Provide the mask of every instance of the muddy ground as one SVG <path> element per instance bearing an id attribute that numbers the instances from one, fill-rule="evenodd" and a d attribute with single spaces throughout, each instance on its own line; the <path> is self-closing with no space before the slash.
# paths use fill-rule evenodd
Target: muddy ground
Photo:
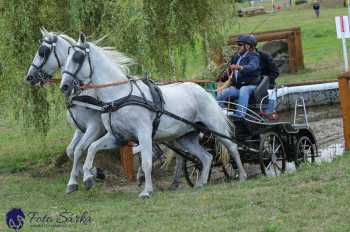
<path id="1" fill-rule="evenodd" d="M 343 122 L 341 115 L 340 105 L 332 105 L 330 106 L 314 107 L 307 109 L 307 114 L 310 127 L 315 134 L 319 149 L 322 154 L 322 159 L 327 159 L 327 153 L 335 153 L 341 153 L 344 148 Z M 282 119 L 293 122 L 294 118 L 294 112 L 286 112 L 282 114 Z M 297 122 L 302 122 L 303 120 L 302 116 L 298 118 Z"/>

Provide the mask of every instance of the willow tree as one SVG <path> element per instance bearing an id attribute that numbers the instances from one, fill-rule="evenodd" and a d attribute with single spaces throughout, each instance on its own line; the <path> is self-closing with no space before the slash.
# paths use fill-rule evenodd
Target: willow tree
<path id="1" fill-rule="evenodd" d="M 188 49 L 194 48 L 199 41 L 204 52 L 196 59 L 201 59 L 206 66 L 210 64 L 213 53 L 217 53 L 224 44 L 223 31 L 225 27 L 232 22 L 234 11 L 234 0 L 219 0 L 215 1 L 207 0 L 194 0 L 190 1 L 180 0 L 144 0 L 143 10 L 144 12 L 146 23 L 145 27 L 146 39 L 149 49 L 151 61 L 158 67 L 159 72 L 175 77 L 184 75 L 184 66 L 187 65 L 186 56 Z"/>
<path id="2" fill-rule="evenodd" d="M 27 127 L 33 127 L 44 135 L 46 134 L 49 128 L 49 103 L 47 99 L 48 94 L 46 89 L 38 88 L 30 88 L 24 81 L 24 75 L 29 66 L 38 45 L 38 41 L 41 37 L 39 30 L 42 26 L 50 27 L 53 30 L 60 30 L 67 27 L 66 15 L 63 7 L 65 1 L 35 0 L 25 1 L 7 0 L 3 0 L 1 5 L 3 10 L 1 13 L 0 25 L 2 33 L 0 37 L 0 51 L 4 69 L 0 82 L 2 86 L 1 93 L 4 98 L 11 107 L 6 108 L 14 113 L 16 119 L 22 119 L 23 125 Z"/>

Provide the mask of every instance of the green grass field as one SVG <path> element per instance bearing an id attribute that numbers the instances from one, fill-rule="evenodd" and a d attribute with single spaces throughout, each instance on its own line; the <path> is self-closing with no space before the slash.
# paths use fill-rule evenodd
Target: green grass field
<path id="1" fill-rule="evenodd" d="M 242 183 L 231 183 L 212 185 L 199 190 L 187 188 L 174 192 L 156 192 L 150 200 L 138 200 L 136 192 L 107 192 L 105 184 L 99 184 L 96 188 L 89 192 L 82 190 L 66 197 L 63 193 L 66 176 L 38 177 L 34 178 L 26 173 L 14 174 L 1 174 L 0 179 L 0 198 L 1 202 L 0 211 L 3 215 L 12 207 L 22 208 L 27 215 L 31 212 L 38 212 L 42 215 L 46 214 L 56 220 L 59 213 L 67 210 L 79 216 L 86 210 L 93 221 L 90 225 L 65 223 L 65 228 L 49 227 L 40 228 L 32 226 L 41 224 L 34 219 L 31 223 L 29 215 L 26 219 L 23 231 L 284 231 L 332 231 L 337 232 L 350 230 L 349 211 L 350 185 L 350 158 L 348 154 L 333 162 L 310 167 L 306 166 L 294 174 L 289 174 L 276 178 L 261 177 Z M 3 219 L 0 223 L 0 231 L 7 231 Z"/>
<path id="2" fill-rule="evenodd" d="M 11 123 L 0 121 L 0 219 L 0 231 L 10 231 L 5 224 L 4 216 L 9 209 L 15 207 L 22 208 L 27 215 L 23 231 L 284 231 L 350 231 L 349 211 L 350 187 L 350 158 L 348 154 L 331 163 L 304 167 L 296 173 L 286 175 L 276 178 L 261 177 L 242 183 L 224 183 L 205 187 L 201 190 L 185 188 L 177 192 L 157 191 L 152 198 L 145 201 L 139 200 L 136 191 L 111 191 L 108 183 L 97 185 L 90 193 L 82 189 L 67 197 L 64 193 L 69 174 L 67 170 L 57 170 L 50 168 L 52 172 L 41 175 L 39 170 L 52 163 L 54 158 L 63 153 L 70 140 L 73 131 L 63 120 L 63 116 L 57 114 L 46 139 L 38 137 L 38 133 L 21 129 L 14 119 Z M 311 9 L 286 11 L 273 14 L 247 18 L 234 18 L 232 28 L 228 29 L 227 35 L 242 32 L 249 32 L 256 28 L 260 31 L 299 26 L 301 27 L 305 62 L 305 69 L 294 75 L 284 75 L 278 79 L 278 84 L 308 80 L 334 80 L 342 71 L 342 63 L 341 42 L 336 38 L 334 16 L 347 14 L 347 9 L 322 9 L 320 18 L 316 20 Z M 55 219 L 65 209 L 77 215 L 87 211 L 93 222 L 87 225 L 68 223 L 67 227 L 33 227 L 39 223 L 30 220 L 28 213 L 35 211 L 48 215 Z"/>

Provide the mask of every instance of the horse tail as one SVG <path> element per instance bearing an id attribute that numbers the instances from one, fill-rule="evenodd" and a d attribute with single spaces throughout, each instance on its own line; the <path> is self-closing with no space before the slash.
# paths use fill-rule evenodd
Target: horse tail
<path id="1" fill-rule="evenodd" d="M 232 138 L 234 129 L 234 125 L 225 114 L 222 109 L 218 104 L 215 98 L 209 93 L 199 86 L 197 85 L 200 90 L 195 92 L 194 96 L 197 102 L 198 107 L 198 112 L 201 112 L 199 116 L 200 120 L 208 129 L 216 131 Z"/>

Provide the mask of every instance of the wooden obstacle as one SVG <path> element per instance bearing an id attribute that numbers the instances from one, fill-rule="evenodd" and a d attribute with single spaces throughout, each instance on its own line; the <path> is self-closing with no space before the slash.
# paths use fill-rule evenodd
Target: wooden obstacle
<path id="1" fill-rule="evenodd" d="M 264 6 L 255 6 L 257 7 L 240 8 L 237 13 L 238 13 L 239 18 L 240 17 L 247 16 L 252 16 L 264 14 L 266 13 Z"/>
<path id="2" fill-rule="evenodd" d="M 134 165 L 134 161 L 133 156 L 132 145 L 130 142 L 129 144 L 121 147 L 119 151 L 120 155 L 120 159 L 121 165 L 123 169 L 124 174 L 127 176 L 129 182 L 133 182 L 136 180 L 135 176 Z"/>
<path id="3" fill-rule="evenodd" d="M 299 27 L 289 28 L 285 29 L 262 32 L 250 33 L 255 35 L 258 42 L 261 42 L 277 40 L 287 40 L 288 44 L 289 64 L 289 68 L 291 73 L 296 73 L 300 69 L 304 68 L 304 60 L 302 46 L 301 36 L 301 32 Z M 233 35 L 229 37 L 228 44 L 230 45 L 234 45 L 236 40 L 239 35 Z"/>
<path id="4" fill-rule="evenodd" d="M 339 94 L 340 98 L 342 115 L 343 119 L 343 125 L 345 144 L 345 150 L 349 151 L 350 149 L 350 72 L 347 72 L 338 77 L 339 85 Z"/>

